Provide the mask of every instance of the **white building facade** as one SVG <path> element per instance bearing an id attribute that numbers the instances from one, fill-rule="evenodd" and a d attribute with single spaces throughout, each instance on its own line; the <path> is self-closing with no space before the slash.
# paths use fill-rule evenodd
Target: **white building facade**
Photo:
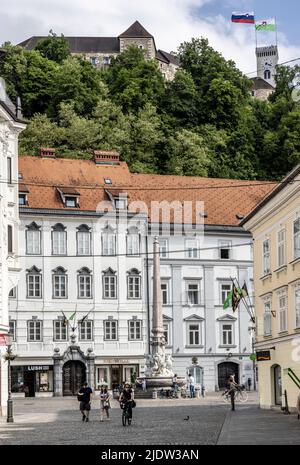
<path id="1" fill-rule="evenodd" d="M 125 163 L 119 161 L 118 155 L 112 152 L 96 152 L 92 160 L 57 159 L 52 149 L 42 149 L 40 157 L 20 157 L 20 265 L 22 269 L 19 286 L 10 297 L 10 326 L 15 338 L 14 351 L 17 355 L 12 368 L 13 393 L 31 396 L 74 395 L 85 378 L 96 391 L 104 379 L 112 389 L 123 381 L 144 376 L 145 358 L 151 347 L 152 302 L 152 246 L 154 236 L 158 235 L 161 243 L 161 278 L 165 335 L 167 350 L 172 355 L 174 371 L 181 377 L 192 371 L 197 383 L 212 391 L 223 387 L 229 375 L 234 373 L 238 381 L 246 383 L 249 377 L 253 386 L 253 365 L 249 357 L 252 351 L 251 321 L 246 309 L 242 304 L 236 314 L 222 306 L 231 289 L 232 279 L 237 278 L 242 286 L 245 282 L 251 296 L 252 280 L 251 236 L 239 227 L 240 216 L 235 208 L 224 208 L 230 204 L 239 204 L 244 216 L 265 194 L 264 186 L 247 182 L 243 192 L 239 191 L 242 181 L 132 174 Z M 192 227 L 186 227 L 184 233 L 175 234 L 155 225 L 151 210 L 153 203 L 171 197 L 164 192 L 169 189 L 177 200 L 195 199 L 195 191 L 179 189 L 188 184 L 198 190 L 197 197 L 205 204 L 204 226 L 196 237 Z M 227 182 L 227 188 L 212 195 L 207 186 Z"/>
<path id="2" fill-rule="evenodd" d="M 0 415 L 6 413 L 6 405 L 8 393 L 7 364 L 3 357 L 6 350 L 4 335 L 8 333 L 9 326 L 8 321 L 8 304 L 9 294 L 13 288 L 17 285 L 20 269 L 20 265 L 18 259 L 18 231 L 19 225 L 18 202 L 18 135 L 26 127 L 20 118 L 21 116 L 6 94 L 4 81 L 0 78 L 0 332 L 1 336 L 0 355 Z"/>

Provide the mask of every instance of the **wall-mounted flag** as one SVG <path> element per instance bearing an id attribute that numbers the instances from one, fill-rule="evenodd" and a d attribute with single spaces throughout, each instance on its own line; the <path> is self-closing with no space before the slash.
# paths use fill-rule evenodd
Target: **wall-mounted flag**
<path id="1" fill-rule="evenodd" d="M 276 23 L 275 19 L 270 19 L 268 20 L 263 20 L 257 21 L 255 27 L 257 31 L 267 31 L 276 32 Z"/>
<path id="2" fill-rule="evenodd" d="M 233 14 L 232 12 L 232 22 L 236 23 L 251 24 L 255 24 L 255 19 L 254 12 L 244 13 L 238 13 L 234 12 Z"/>

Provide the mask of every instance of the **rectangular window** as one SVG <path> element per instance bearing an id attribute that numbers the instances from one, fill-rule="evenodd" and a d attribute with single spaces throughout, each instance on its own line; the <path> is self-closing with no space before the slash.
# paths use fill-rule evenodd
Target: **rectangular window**
<path id="1" fill-rule="evenodd" d="M 187 239 L 185 248 L 186 250 L 186 258 L 197 258 L 199 257 L 198 242 L 195 240 L 188 240 Z"/>
<path id="2" fill-rule="evenodd" d="M 128 299 L 140 299 L 141 297 L 140 281 L 141 282 L 140 276 L 128 276 Z"/>
<path id="3" fill-rule="evenodd" d="M 88 232 L 78 232 L 77 235 L 77 254 L 80 255 L 90 255 L 91 253 L 91 234 Z"/>
<path id="4" fill-rule="evenodd" d="M 224 304 L 228 296 L 231 292 L 232 288 L 232 285 L 230 284 L 221 284 L 221 301 L 222 305 Z"/>
<path id="5" fill-rule="evenodd" d="M 296 328 L 300 328 L 300 289 L 295 291 L 295 305 L 296 323 Z"/>
<path id="6" fill-rule="evenodd" d="M 267 275 L 269 272 L 270 274 L 270 244 L 269 240 L 265 240 L 263 243 L 263 271 L 264 275 Z"/>
<path id="7" fill-rule="evenodd" d="M 264 336 L 268 336 L 272 334 L 272 320 L 271 307 L 271 303 L 270 301 L 266 301 L 264 304 Z"/>
<path id="8" fill-rule="evenodd" d="M 53 255 L 66 255 L 66 232 L 64 231 L 53 231 L 52 234 L 52 251 Z"/>
<path id="9" fill-rule="evenodd" d="M 159 239 L 160 249 L 160 258 L 168 258 L 168 239 Z"/>
<path id="10" fill-rule="evenodd" d="M 7 157 L 7 180 L 8 184 L 11 184 L 12 182 L 12 161 L 11 157 Z"/>
<path id="11" fill-rule="evenodd" d="M 171 345 L 170 334 L 170 324 L 164 322 L 163 325 L 164 335 L 165 341 L 167 346 L 169 346 Z"/>
<path id="12" fill-rule="evenodd" d="M 116 276 L 108 275 L 110 276 L 104 276 L 103 279 L 103 298 L 106 299 L 115 299 L 117 298 L 116 281 Z"/>
<path id="13" fill-rule="evenodd" d="M 28 333 L 28 341 L 31 342 L 37 342 L 42 341 L 42 323 L 41 321 L 33 320 L 32 321 L 28 321 L 28 327 L 27 325 Z"/>
<path id="14" fill-rule="evenodd" d="M 199 283 L 187 283 L 187 303 L 193 305 L 199 305 L 200 303 Z"/>
<path id="15" fill-rule="evenodd" d="M 169 303 L 169 295 L 168 282 L 161 282 L 162 301 L 163 306 L 164 305 L 168 305 Z"/>
<path id="16" fill-rule="evenodd" d="M 129 321 L 129 340 L 141 340 L 142 338 L 142 321 L 138 320 L 131 320 L 133 321 Z"/>
<path id="17" fill-rule="evenodd" d="M 285 265 L 285 231 L 284 229 L 280 231 L 279 231 L 277 236 L 278 244 L 278 268 L 279 268 Z"/>
<path id="18" fill-rule="evenodd" d="M 27 205 L 27 198 L 26 194 L 19 193 L 18 200 L 19 206 L 22 206 Z"/>
<path id="19" fill-rule="evenodd" d="M 79 330 L 80 340 L 83 341 L 89 341 L 93 340 L 93 322 L 91 321 L 86 320 L 80 324 L 80 332 Z"/>
<path id="20" fill-rule="evenodd" d="M 9 295 L 9 299 L 16 299 L 16 289 L 17 289 L 15 286 L 14 288 L 10 290 Z"/>
<path id="21" fill-rule="evenodd" d="M 78 297 L 81 298 L 91 298 L 92 296 L 92 277 L 89 275 L 79 275 L 78 278 Z"/>
<path id="22" fill-rule="evenodd" d="M 116 253 L 116 238 L 114 234 L 103 234 L 102 237 L 102 253 L 104 256 L 108 256 L 115 255 Z"/>
<path id="23" fill-rule="evenodd" d="M 189 345 L 194 346 L 196 346 L 200 345 L 200 324 L 189 324 L 188 331 L 188 339 Z"/>
<path id="24" fill-rule="evenodd" d="M 296 259 L 300 258 L 300 218 L 298 218 L 294 223 L 293 231 L 294 241 L 294 259 Z"/>
<path id="25" fill-rule="evenodd" d="M 65 206 L 71 208 L 76 208 L 77 206 L 76 197 L 68 196 L 66 197 L 65 198 Z"/>
<path id="26" fill-rule="evenodd" d="M 67 341 L 67 325 L 63 323 L 65 322 L 62 320 L 56 320 L 58 321 L 54 321 L 54 340 L 57 341 Z"/>
<path id="27" fill-rule="evenodd" d="M 28 274 L 27 279 L 27 298 L 41 298 L 41 278 L 42 278 L 40 274 Z"/>
<path id="28" fill-rule="evenodd" d="M 28 229 L 26 232 L 26 254 L 29 255 L 40 255 L 41 251 L 40 246 L 40 231 L 38 230 Z"/>
<path id="29" fill-rule="evenodd" d="M 109 320 L 104 322 L 104 339 L 109 341 L 110 340 L 116 340 L 118 339 L 117 328 L 117 321 Z"/>
<path id="30" fill-rule="evenodd" d="M 53 275 L 53 298 L 67 298 L 67 276 L 63 274 L 56 274 L 58 275 Z"/>
<path id="31" fill-rule="evenodd" d="M 279 307 L 280 325 L 280 332 L 287 331 L 287 296 L 285 295 L 281 295 L 283 296 L 279 296 Z"/>
<path id="32" fill-rule="evenodd" d="M 221 341 L 222 345 L 233 345 L 233 325 L 231 324 L 223 324 L 222 327 L 222 336 Z"/>
<path id="33" fill-rule="evenodd" d="M 16 341 L 16 321 L 14 320 L 10 320 L 9 323 L 9 333 L 12 335 L 13 341 Z"/>
<path id="34" fill-rule="evenodd" d="M 223 260 L 230 260 L 231 256 L 231 242 L 225 241 L 220 241 L 219 245 L 220 255 L 220 259 Z"/>
<path id="35" fill-rule="evenodd" d="M 138 234 L 128 234 L 127 237 L 127 255 L 130 255 L 139 256 L 140 252 L 140 238 Z"/>
<path id="36" fill-rule="evenodd" d="M 8 238 L 8 253 L 11 254 L 13 253 L 13 227 L 10 225 L 9 224 L 7 228 Z"/>

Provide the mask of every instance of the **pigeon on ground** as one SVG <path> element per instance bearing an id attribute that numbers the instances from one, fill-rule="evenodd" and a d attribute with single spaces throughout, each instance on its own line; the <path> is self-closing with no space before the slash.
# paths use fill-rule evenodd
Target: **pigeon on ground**
<path id="1" fill-rule="evenodd" d="M 184 417 L 184 421 L 188 421 L 190 417 L 188 415 L 185 419 Z"/>

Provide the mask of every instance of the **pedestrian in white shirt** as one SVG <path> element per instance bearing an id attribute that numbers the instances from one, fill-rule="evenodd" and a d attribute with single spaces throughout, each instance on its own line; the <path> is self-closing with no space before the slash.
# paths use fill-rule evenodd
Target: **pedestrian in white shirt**
<path id="1" fill-rule="evenodd" d="M 190 396 L 192 398 L 196 397 L 195 396 L 195 382 L 194 378 L 190 372 L 188 378 L 189 382 Z"/>

